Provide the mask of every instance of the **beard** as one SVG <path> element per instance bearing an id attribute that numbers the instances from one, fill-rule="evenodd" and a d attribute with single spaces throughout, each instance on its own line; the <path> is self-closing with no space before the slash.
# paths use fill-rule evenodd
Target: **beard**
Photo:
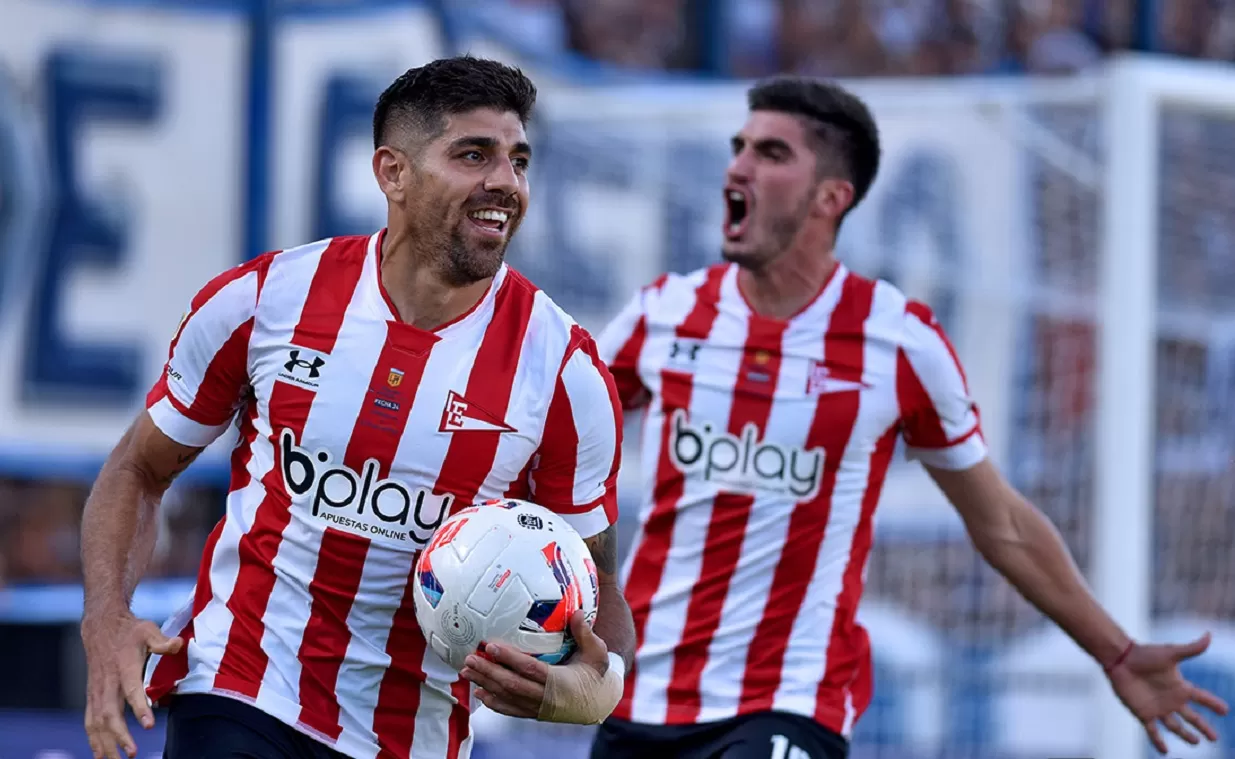
<path id="1" fill-rule="evenodd" d="M 451 226 L 443 263 L 445 279 L 455 286 L 463 286 L 494 277 L 504 262 L 506 251 L 521 221 L 517 207 L 506 197 L 480 195 L 466 205 L 461 218 Z M 465 226 L 472 223 L 468 217 L 469 211 L 480 206 L 508 208 L 511 214 L 504 240 L 471 239 L 465 232 Z M 444 217 L 443 222 L 448 224 L 448 217 Z"/>
<path id="2" fill-rule="evenodd" d="M 468 241 L 462 229 L 462 225 L 472 223 L 465 218 L 452 229 L 445 259 L 445 273 L 447 281 L 456 286 L 462 286 L 495 276 L 503 263 L 507 247 L 515 228 L 512 226 L 504 241 Z"/>

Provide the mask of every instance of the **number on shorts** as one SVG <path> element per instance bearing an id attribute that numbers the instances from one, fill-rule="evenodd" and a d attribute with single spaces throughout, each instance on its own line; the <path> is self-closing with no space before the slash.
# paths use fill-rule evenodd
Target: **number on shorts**
<path id="1" fill-rule="evenodd" d="M 811 759 L 809 753 L 800 747 L 792 744 L 786 736 L 778 734 L 771 737 L 772 746 L 771 759 Z"/>

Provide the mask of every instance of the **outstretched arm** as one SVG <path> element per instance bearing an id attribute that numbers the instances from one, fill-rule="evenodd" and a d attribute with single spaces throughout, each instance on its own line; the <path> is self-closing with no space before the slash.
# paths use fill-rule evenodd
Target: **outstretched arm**
<path id="1" fill-rule="evenodd" d="M 910 456 L 920 460 L 962 517 L 975 548 L 1028 600 L 1102 665 L 1118 697 L 1142 723 L 1158 750 L 1167 752 L 1157 723 L 1195 744 L 1199 739 L 1182 723 L 1186 721 L 1211 740 L 1217 739 L 1212 729 L 1191 707 L 1192 702 L 1224 714 L 1227 708 L 1219 699 L 1181 678 L 1177 663 L 1202 652 L 1208 645 L 1207 636 L 1184 645 L 1136 645 L 1093 597 L 1058 532 L 1044 515 L 1011 486 L 988 459 L 977 410 L 953 347 L 933 314 L 923 304 L 911 302 L 906 306 L 901 350 L 898 356 L 897 393 L 902 412 L 903 428 Z"/>
<path id="2" fill-rule="evenodd" d="M 1008 483 L 995 466 L 987 459 L 968 469 L 957 471 L 927 467 L 928 472 L 958 511 L 976 548 L 989 564 L 1003 575 L 1036 608 L 1059 625 L 1061 629 L 1103 666 L 1113 665 L 1132 640 L 1100 605 L 1092 594 L 1060 535 L 1048 519 Z"/>
<path id="3" fill-rule="evenodd" d="M 927 467 L 934 480 L 957 509 L 978 552 L 1028 600 L 1102 665 L 1117 695 L 1142 724 L 1160 753 L 1168 752 L 1157 723 L 1194 745 L 1200 740 L 1185 723 L 1213 742 L 1218 734 L 1193 708 L 1194 703 L 1225 716 L 1228 706 L 1212 694 L 1186 681 L 1178 671 L 1179 662 L 1201 654 L 1209 645 L 1208 635 L 1185 644 L 1137 645 L 1105 611 L 1089 590 L 1060 535 L 1046 517 L 1007 482 L 989 459 L 962 471 Z"/>

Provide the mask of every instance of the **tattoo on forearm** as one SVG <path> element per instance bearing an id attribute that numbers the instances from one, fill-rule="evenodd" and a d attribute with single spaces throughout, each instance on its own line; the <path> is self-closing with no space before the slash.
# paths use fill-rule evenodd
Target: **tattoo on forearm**
<path id="1" fill-rule="evenodd" d="M 618 542 L 616 524 L 585 541 L 589 548 L 593 559 L 596 564 L 598 570 L 601 574 L 614 575 L 617 571 L 617 547 Z"/>
<path id="2" fill-rule="evenodd" d="M 164 475 L 157 483 L 161 486 L 169 486 L 175 479 L 180 474 L 189 467 L 204 449 L 199 448 L 189 452 L 179 455 L 176 464 L 171 471 Z"/>

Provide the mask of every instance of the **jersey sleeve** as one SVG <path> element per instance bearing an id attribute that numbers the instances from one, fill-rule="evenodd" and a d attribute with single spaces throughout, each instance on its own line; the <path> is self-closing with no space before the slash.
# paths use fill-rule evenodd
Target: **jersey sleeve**
<path id="1" fill-rule="evenodd" d="M 584 336 L 573 344 L 559 374 L 547 415 L 543 438 L 529 477 L 529 488 L 535 502 L 563 516 L 585 538 L 599 533 L 616 522 L 617 514 L 617 477 L 620 464 L 622 439 L 621 410 L 613 377 L 599 358 L 595 343 L 590 336 Z"/>
<path id="2" fill-rule="evenodd" d="M 649 401 L 651 395 L 639 376 L 638 365 L 647 334 L 647 324 L 645 308 L 646 288 L 640 290 L 606 326 L 597 339 L 600 356 L 612 374 L 622 408 L 628 410 L 637 409 Z"/>
<path id="3" fill-rule="evenodd" d="M 248 386 L 248 351 L 261 275 L 260 259 L 219 274 L 198 291 L 172 337 L 167 361 L 159 378 L 147 395 L 146 408 L 154 424 L 171 439 L 186 446 L 206 447 L 227 429 Z"/>
<path id="4" fill-rule="evenodd" d="M 967 469 L 983 460 L 988 452 L 982 433 L 978 407 L 970 394 L 963 368 L 948 337 L 928 307 L 912 300 L 906 308 L 903 340 L 899 350 L 897 370 L 897 393 L 901 411 L 902 431 L 907 447 L 907 457 L 932 467 L 951 470 Z"/>

